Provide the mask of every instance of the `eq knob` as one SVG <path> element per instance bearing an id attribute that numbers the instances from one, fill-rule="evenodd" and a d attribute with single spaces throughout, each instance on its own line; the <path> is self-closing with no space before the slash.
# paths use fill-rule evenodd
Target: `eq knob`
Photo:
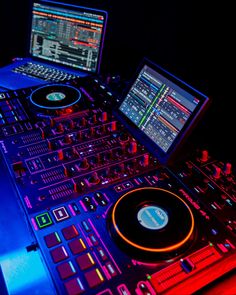
<path id="1" fill-rule="evenodd" d="M 85 170 L 89 168 L 89 164 L 87 158 L 84 158 L 84 159 L 76 163 L 75 165 L 78 170 Z"/>
<path id="2" fill-rule="evenodd" d="M 62 149 L 59 149 L 57 152 L 58 160 L 63 160 L 64 158 L 64 154 Z"/>
<path id="3" fill-rule="evenodd" d="M 95 114 L 93 114 L 92 118 L 90 120 L 90 124 L 96 124 L 97 122 L 97 115 Z"/>
<path id="4" fill-rule="evenodd" d="M 232 164 L 230 163 L 226 163 L 224 167 L 224 174 L 226 175 L 230 175 L 232 172 Z"/>
<path id="5" fill-rule="evenodd" d="M 89 178 L 88 177 L 88 182 L 91 184 L 98 184 L 100 181 L 100 179 L 97 173 L 98 172 L 93 172 Z"/>
<path id="6" fill-rule="evenodd" d="M 125 132 L 121 132 L 119 136 L 119 141 L 125 143 L 123 142 L 128 142 L 129 138 L 128 134 Z"/>
<path id="7" fill-rule="evenodd" d="M 83 117 L 81 120 L 80 125 L 84 127 L 87 125 L 87 121 L 86 118 Z"/>
<path id="8" fill-rule="evenodd" d="M 203 150 L 201 153 L 201 156 L 200 161 L 204 163 L 208 161 L 209 157 L 208 151 L 207 150 Z"/>
<path id="9" fill-rule="evenodd" d="M 132 141 L 130 144 L 130 148 L 129 146 L 128 151 L 130 154 L 135 154 L 137 151 L 137 145 L 136 141 Z"/>
<path id="10" fill-rule="evenodd" d="M 214 169 L 213 176 L 215 180 L 216 178 L 216 180 L 220 178 L 221 176 L 221 168 L 215 165 L 214 164 Z"/>
<path id="11" fill-rule="evenodd" d="M 73 140 L 73 138 L 71 134 L 67 134 L 64 136 L 63 143 L 66 144 L 71 144 Z"/>
<path id="12" fill-rule="evenodd" d="M 64 127 L 62 123 L 59 123 L 56 127 L 56 132 L 59 133 L 63 133 L 64 131 Z"/>
<path id="13" fill-rule="evenodd" d="M 100 120 L 102 120 L 100 121 L 104 123 L 107 122 L 108 119 L 107 112 L 102 112 Z"/>
<path id="14" fill-rule="evenodd" d="M 75 129 L 76 125 L 76 123 L 72 120 L 70 120 L 69 123 L 69 129 L 71 130 Z"/>
<path id="15" fill-rule="evenodd" d="M 149 163 L 150 159 L 148 158 L 150 158 L 149 155 L 150 154 L 144 154 L 143 157 L 140 162 L 141 166 L 146 167 L 150 164 Z"/>

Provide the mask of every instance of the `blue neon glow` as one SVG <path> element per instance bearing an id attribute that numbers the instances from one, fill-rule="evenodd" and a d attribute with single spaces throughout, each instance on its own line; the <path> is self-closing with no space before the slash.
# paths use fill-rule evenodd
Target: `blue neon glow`
<path id="1" fill-rule="evenodd" d="M 51 281 L 49 283 L 49 277 L 46 272 L 38 253 L 36 252 L 27 252 L 25 248 L 20 248 L 19 250 L 8 253 L 5 255 L 0 257 L 0 262 L 6 283 L 7 288 L 9 294 L 14 294 L 21 295 L 30 294 L 32 295 L 41 294 L 42 290 L 44 290 L 43 294 L 48 295 L 52 295 L 56 294 Z M 31 291 L 34 290 L 34 293 Z M 44 283 L 47 282 L 47 284 Z"/>
<path id="2" fill-rule="evenodd" d="M 101 20 L 93 19 L 86 17 L 84 17 L 76 15 L 69 13 L 64 13 L 57 11 L 53 10 L 53 9 L 51 10 L 39 8 L 35 8 L 35 10 L 44 12 L 48 13 L 52 13 L 56 15 L 61 15 L 67 17 L 71 17 L 83 20 L 86 20 L 99 23 L 103 23 L 103 21 Z"/>
<path id="3" fill-rule="evenodd" d="M 76 100 L 72 103 L 64 106 L 58 107 L 59 106 L 51 107 L 45 107 L 40 105 L 36 103 L 32 100 L 32 95 L 40 89 L 42 89 L 48 87 L 48 85 L 44 85 L 44 86 L 38 88 L 31 93 L 30 98 L 31 103 L 38 107 L 46 109 L 61 109 L 69 107 L 75 104 L 80 100 L 81 96 L 81 95 L 80 91 L 76 88 L 72 86 L 64 85 L 66 84 L 61 85 L 57 84 L 50 84 L 51 87 L 55 86 L 59 87 L 57 86 L 63 86 L 61 87 L 66 86 L 68 89 L 68 87 L 74 89 L 78 93 L 78 97 L 77 100 Z"/>

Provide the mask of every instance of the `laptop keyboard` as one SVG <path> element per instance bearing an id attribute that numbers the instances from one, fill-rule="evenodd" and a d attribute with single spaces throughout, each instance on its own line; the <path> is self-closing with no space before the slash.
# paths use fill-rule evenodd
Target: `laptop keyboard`
<path id="1" fill-rule="evenodd" d="M 36 77 L 43 80 L 53 82 L 59 82 L 73 79 L 77 77 L 79 77 L 78 76 L 71 74 L 67 72 L 43 65 L 35 63 L 29 62 L 26 63 L 13 69 L 13 72 L 17 73 L 21 73 L 26 75 L 30 77 Z"/>

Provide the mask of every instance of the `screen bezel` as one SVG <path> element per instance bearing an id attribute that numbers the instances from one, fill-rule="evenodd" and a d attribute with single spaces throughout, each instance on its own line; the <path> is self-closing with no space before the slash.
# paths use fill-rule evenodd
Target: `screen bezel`
<path id="1" fill-rule="evenodd" d="M 120 100 L 119 104 L 117 108 L 117 114 L 122 123 L 126 125 L 130 132 L 154 154 L 162 164 L 168 163 L 173 160 L 173 159 L 176 154 L 189 133 L 190 133 L 209 105 L 210 99 L 205 95 L 188 84 L 153 62 L 145 57 L 140 64 L 135 74 L 129 82 L 128 87 L 124 91 Z M 199 103 L 195 109 L 192 113 L 185 125 L 180 131 L 174 140 L 167 152 L 165 152 L 150 138 L 135 125 L 120 109 L 121 106 L 127 95 L 132 88 L 134 83 L 145 65 L 149 66 L 152 69 L 157 72 L 172 83 L 195 97 L 199 99 Z"/>
<path id="2" fill-rule="evenodd" d="M 104 44 L 106 29 L 108 17 L 108 12 L 104 10 L 101 10 L 96 8 L 81 6 L 73 4 L 62 2 L 51 1 L 43 0 L 36 0 L 31 2 L 31 14 L 29 18 L 29 23 L 30 23 L 29 27 L 28 40 L 28 53 L 31 58 L 38 61 L 49 64 L 53 64 L 54 66 L 63 67 L 67 69 L 73 69 L 73 71 L 78 71 L 91 74 L 99 74 L 100 72 L 101 62 Z M 61 8 L 74 10 L 86 12 L 91 13 L 98 14 L 98 13 L 104 17 L 104 23 L 101 35 L 100 46 L 96 68 L 94 71 L 89 71 L 85 69 L 78 67 L 74 67 L 71 65 L 62 64 L 62 63 L 54 61 L 51 61 L 42 57 L 38 57 L 33 55 L 31 51 L 32 45 L 31 36 L 32 30 L 33 12 L 33 8 L 34 4 L 38 4 Z"/>

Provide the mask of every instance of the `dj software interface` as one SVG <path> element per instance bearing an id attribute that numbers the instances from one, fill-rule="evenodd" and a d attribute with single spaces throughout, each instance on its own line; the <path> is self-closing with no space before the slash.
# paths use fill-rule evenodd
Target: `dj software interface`
<path id="1" fill-rule="evenodd" d="M 66 65 L 72 65 L 78 68 L 86 69 L 92 72 L 95 72 L 97 63 L 99 48 L 101 45 L 101 38 L 104 19 L 102 15 L 97 15 L 91 12 L 80 11 L 76 12 L 74 10 L 60 9 L 36 3 L 34 4 L 32 26 L 33 33 L 31 37 L 31 46 L 30 51 L 34 57 L 41 57 L 47 60 L 58 60 Z M 45 33 L 45 26 L 46 28 L 46 36 Z"/>

